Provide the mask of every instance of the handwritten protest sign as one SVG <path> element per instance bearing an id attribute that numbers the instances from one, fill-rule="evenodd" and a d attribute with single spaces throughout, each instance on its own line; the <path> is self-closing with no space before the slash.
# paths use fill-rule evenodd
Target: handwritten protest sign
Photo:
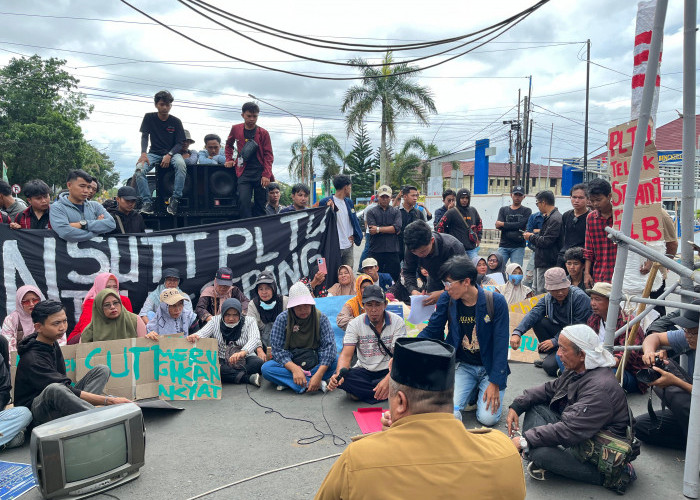
<path id="1" fill-rule="evenodd" d="M 195 345 L 182 338 L 161 337 L 160 342 L 140 338 L 88 343 L 61 347 L 65 362 L 67 376 L 74 382 L 81 379 L 91 369 L 100 364 L 105 365 L 110 369 L 111 376 L 104 389 L 104 393 L 136 400 L 156 398 L 167 400 L 221 399 L 221 383 L 218 364 L 218 345 L 216 339 L 199 339 Z M 13 356 L 11 370 L 14 384 L 14 375 L 16 371 L 17 357 Z"/>
<path id="2" fill-rule="evenodd" d="M 662 183 L 659 175 L 658 154 L 652 138 L 652 129 L 653 125 L 650 121 L 647 127 L 639 184 L 635 197 L 635 205 L 631 235 L 633 239 L 649 242 L 659 241 L 663 239 L 661 220 Z M 631 163 L 631 159 L 635 136 L 637 129 L 637 120 L 633 120 L 610 129 L 608 133 L 608 146 L 609 168 L 612 190 L 613 218 L 613 227 L 619 231 L 621 225 L 623 208 L 627 194 L 627 186 Z"/>
<path id="3" fill-rule="evenodd" d="M 538 343 L 538 339 L 531 330 L 522 334 L 520 347 L 516 350 L 509 349 L 507 358 L 511 361 L 532 363 L 541 358 L 537 349 Z M 510 311 L 509 316 L 511 334 L 525 316 L 537 303 L 545 294 L 541 294 L 531 298 L 509 306 Z"/>

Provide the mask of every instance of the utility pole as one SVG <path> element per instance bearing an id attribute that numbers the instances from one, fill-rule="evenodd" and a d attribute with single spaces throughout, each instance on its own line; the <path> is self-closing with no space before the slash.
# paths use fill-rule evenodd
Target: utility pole
<path id="1" fill-rule="evenodd" d="M 520 108 L 521 95 L 521 91 L 519 88 L 518 95 L 518 104 L 517 123 L 518 125 L 516 139 L 516 176 L 515 180 L 516 184 L 520 184 L 521 175 L 521 168 L 520 170 L 521 163 L 520 159 L 521 147 Z"/>
<path id="2" fill-rule="evenodd" d="M 553 123 L 551 124 L 550 141 L 549 153 L 548 164 L 547 175 L 547 179 L 549 179 L 550 175 L 551 160 L 552 154 L 552 150 L 553 130 Z"/>
<path id="3" fill-rule="evenodd" d="M 512 124 L 509 130 L 509 151 L 508 149 L 509 155 L 510 174 L 510 178 L 511 190 L 514 186 L 513 163 L 513 157 L 512 150 L 513 146 L 512 131 Z"/>
<path id="4" fill-rule="evenodd" d="M 526 175 L 526 183 L 530 184 L 530 167 L 531 161 L 532 139 L 532 134 L 534 121 L 531 117 L 529 125 L 529 130 L 527 150 Z"/>
<path id="5" fill-rule="evenodd" d="M 587 56 L 586 79 L 585 113 L 584 136 L 584 144 L 583 167 L 583 181 L 588 182 L 587 171 L 588 140 L 589 118 L 589 100 L 590 78 L 590 52 L 591 44 L 589 38 L 587 41 Z"/>
<path id="6" fill-rule="evenodd" d="M 527 177 L 527 148 L 529 136 L 528 137 L 529 125 L 529 100 L 526 95 L 523 99 L 524 103 L 523 108 L 523 120 L 522 125 L 523 133 L 522 154 L 521 152 L 522 164 L 522 177 L 524 184 L 526 194 L 529 194 L 530 188 Z"/>

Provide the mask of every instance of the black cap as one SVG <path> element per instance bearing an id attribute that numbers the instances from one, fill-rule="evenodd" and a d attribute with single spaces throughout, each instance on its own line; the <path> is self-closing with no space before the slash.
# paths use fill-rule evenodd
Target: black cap
<path id="1" fill-rule="evenodd" d="M 181 277 L 179 270 L 175 268 L 165 268 L 162 272 L 162 276 L 163 280 L 170 277 L 175 278 L 179 279 L 180 281 Z"/>
<path id="2" fill-rule="evenodd" d="M 382 302 L 386 302 L 386 297 L 383 291 L 380 286 L 376 285 L 368 285 L 362 292 L 362 305 L 370 301 Z"/>
<path id="3" fill-rule="evenodd" d="M 454 388 L 455 370 L 455 348 L 439 340 L 419 338 L 404 338 L 396 339 L 391 371 L 391 378 L 397 383 L 422 390 L 433 391 L 443 391 Z"/>
<path id="4" fill-rule="evenodd" d="M 130 201 L 139 199 L 137 192 L 133 187 L 129 186 L 124 186 L 119 189 L 117 193 L 117 197 Z"/>
<path id="5" fill-rule="evenodd" d="M 675 324 L 683 328 L 691 329 L 699 327 L 700 317 L 700 312 L 693 310 L 683 310 L 680 316 L 675 319 Z M 700 305 L 700 299 L 697 299 L 692 302 L 692 304 L 697 306 Z"/>
<path id="6" fill-rule="evenodd" d="M 217 284 L 223 285 L 232 286 L 233 282 L 232 272 L 231 268 L 226 267 L 222 267 L 217 270 L 216 277 Z"/>
<path id="7" fill-rule="evenodd" d="M 514 194 L 519 194 L 523 195 L 525 194 L 525 190 L 523 186 L 519 185 L 517 185 L 513 187 L 512 192 Z"/>

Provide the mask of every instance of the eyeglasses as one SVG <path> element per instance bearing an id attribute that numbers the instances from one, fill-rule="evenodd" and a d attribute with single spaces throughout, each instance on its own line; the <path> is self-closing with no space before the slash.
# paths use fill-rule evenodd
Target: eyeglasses
<path id="1" fill-rule="evenodd" d="M 450 289 L 453 284 L 458 282 L 456 281 L 442 281 L 445 290 L 446 290 Z"/>
<path id="2" fill-rule="evenodd" d="M 40 302 L 40 299 L 36 298 L 37 299 L 29 299 L 23 300 L 21 301 L 21 305 L 25 306 L 30 305 L 34 305 Z"/>
<path id="3" fill-rule="evenodd" d="M 111 302 L 103 303 L 103 309 L 108 310 L 114 308 L 118 308 L 121 306 L 121 302 L 117 301 L 113 301 L 115 302 Z"/>

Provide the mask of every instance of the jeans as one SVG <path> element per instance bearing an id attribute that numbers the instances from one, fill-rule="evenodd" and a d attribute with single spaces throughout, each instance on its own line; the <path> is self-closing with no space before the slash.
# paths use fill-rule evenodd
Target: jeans
<path id="1" fill-rule="evenodd" d="M 528 287 L 532 287 L 534 279 L 534 268 L 535 252 L 531 250 L 530 259 L 529 257 L 528 263 L 524 272 L 524 276 L 522 284 Z"/>
<path id="2" fill-rule="evenodd" d="M 277 385 L 286 386 L 291 388 L 298 393 L 302 393 L 306 391 L 306 387 L 303 387 L 294 383 L 292 373 L 286 367 L 273 359 L 264 363 L 261 370 L 264 378 Z M 323 380 L 327 380 L 335 373 L 337 360 L 334 360 L 324 373 Z M 314 367 L 310 372 L 312 376 L 316 373 L 321 365 L 319 364 Z M 307 375 L 307 384 L 311 377 Z"/>
<path id="3" fill-rule="evenodd" d="M 162 156 L 150 153 L 148 155 L 149 164 L 138 163 L 134 176 L 139 196 L 143 202 L 151 201 L 152 195 L 146 177 L 146 173 L 150 172 L 156 166 L 160 167 Z M 175 154 L 171 159 L 170 166 L 175 168 L 175 174 L 172 198 L 181 199 L 187 172 L 185 161 L 180 154 Z"/>
<path id="4" fill-rule="evenodd" d="M 20 406 L 11 408 L 0 412 L 0 449 L 7 448 L 12 448 L 20 446 L 24 443 L 24 436 L 17 436 L 32 422 L 32 413 L 28 408 Z"/>
<path id="5" fill-rule="evenodd" d="M 492 413 L 492 408 L 486 409 L 486 403 L 483 399 L 484 394 L 490 382 L 484 366 L 473 365 L 459 361 L 456 366 L 454 396 L 454 416 L 461 421 L 462 418 L 461 411 L 464 407 L 474 388 L 478 387 L 477 407 L 476 418 L 482 425 L 491 427 L 497 424 L 501 416 L 503 399 L 505 390 L 499 390 L 499 406 L 495 414 Z"/>
<path id="6" fill-rule="evenodd" d="M 542 342 L 553 338 L 559 334 L 563 328 L 563 326 L 555 324 L 548 317 L 544 317 L 533 326 L 533 330 L 538 339 L 538 342 Z M 558 367 L 556 355 L 557 348 L 555 348 L 545 353 L 546 355 L 542 367 L 547 374 L 553 377 L 557 376 L 557 371 Z"/>
<path id="7" fill-rule="evenodd" d="M 354 265 L 354 244 L 349 247 L 345 249 L 340 249 L 341 257 L 341 265 L 348 265 L 351 269 Z"/>
<path id="8" fill-rule="evenodd" d="M 479 247 L 477 247 L 475 248 L 470 250 L 466 250 L 466 254 L 467 254 L 470 260 L 478 256 Z"/>
<path id="9" fill-rule="evenodd" d="M 226 360 L 220 360 L 220 373 L 221 381 L 227 383 L 234 383 L 238 384 L 243 383 L 247 383 L 250 376 L 257 373 L 261 373 L 261 368 L 264 361 L 256 355 L 251 355 L 245 357 L 245 365 L 243 369 L 231 367 Z"/>
<path id="10" fill-rule="evenodd" d="M 267 201 L 267 189 L 262 187 L 260 180 L 252 181 L 238 179 L 238 193 L 239 215 L 241 219 L 263 216 L 265 215 L 265 205 Z M 254 202 L 251 202 L 251 197 L 254 197 Z"/>
<path id="11" fill-rule="evenodd" d="M 508 262 L 509 258 L 511 262 L 516 263 L 522 266 L 524 261 L 525 247 L 513 248 L 499 247 L 497 251 L 503 260 L 504 267 Z"/>
<path id="12" fill-rule="evenodd" d="M 580 462 L 570 451 L 559 446 L 533 448 L 529 450 L 529 457 L 536 467 L 549 471 L 564 477 L 595 485 L 603 485 L 603 476 L 593 464 Z M 560 417 L 545 405 L 536 405 L 526 412 L 522 428 L 523 433 L 532 428 L 560 422 Z"/>
<path id="13" fill-rule="evenodd" d="M 388 369 L 378 371 L 374 372 L 360 367 L 350 368 L 343 378 L 343 383 L 338 387 L 348 393 L 353 395 L 362 401 L 368 404 L 375 404 L 385 400 L 377 400 L 374 396 L 374 387 L 389 373 Z"/>
<path id="14" fill-rule="evenodd" d="M 636 437 L 647 444 L 682 450 L 686 448 L 690 412 L 691 394 L 676 386 L 670 386 L 664 389 L 654 389 L 657 395 L 661 397 L 667 409 L 661 411 L 657 408 L 655 412 L 659 422 L 653 422 L 651 417 L 648 413 L 636 417 L 635 428 Z"/>
<path id="15" fill-rule="evenodd" d="M 36 425 L 40 425 L 49 421 L 83 411 L 94 409 L 93 405 L 75 395 L 65 384 L 57 383 L 51 383 L 33 401 L 31 411 Z M 93 368 L 79 381 L 75 385 L 76 389 L 94 394 L 101 394 L 110 376 L 110 369 L 104 365 L 98 365 Z"/>

